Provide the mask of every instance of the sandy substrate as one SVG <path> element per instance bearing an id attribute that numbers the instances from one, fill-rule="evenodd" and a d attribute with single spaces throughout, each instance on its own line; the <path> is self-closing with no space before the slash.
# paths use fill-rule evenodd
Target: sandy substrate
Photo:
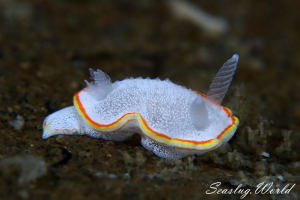
<path id="1" fill-rule="evenodd" d="M 282 188 L 288 184 L 296 184 L 288 195 L 247 194 L 245 199 L 300 199 L 300 150 L 299 146 L 300 132 L 300 37 L 298 3 L 290 1 L 275 1 L 271 3 L 259 1 L 228 1 L 221 3 L 198 0 L 191 1 L 196 8 L 189 12 L 207 12 L 209 17 L 216 17 L 217 21 L 211 20 L 212 28 L 199 20 L 191 18 L 200 15 L 182 16 L 182 10 L 172 9 L 169 1 L 143 0 L 139 1 L 121 0 L 88 1 L 10 0 L 1 0 L 0 5 L 0 183 L 0 199 L 200 199 L 241 199 L 241 194 L 205 194 L 211 184 L 221 182 L 220 188 L 234 189 L 241 185 L 244 190 L 249 189 L 254 193 L 258 183 L 273 183 L 275 187 Z M 205 92 L 218 68 L 234 53 L 240 53 L 240 62 L 236 76 L 224 102 L 240 120 L 240 125 L 236 134 L 228 144 L 217 150 L 201 156 L 193 156 L 177 161 L 170 161 L 157 157 L 142 147 L 138 135 L 123 143 L 99 140 L 81 136 L 56 136 L 45 140 L 41 139 L 43 119 L 50 113 L 72 104 L 72 96 L 85 86 L 84 80 L 89 78 L 88 67 L 99 68 L 111 75 L 113 81 L 133 76 L 168 78 L 177 83 L 193 89 Z M 220 26 L 220 20 L 226 24 L 224 30 Z"/>

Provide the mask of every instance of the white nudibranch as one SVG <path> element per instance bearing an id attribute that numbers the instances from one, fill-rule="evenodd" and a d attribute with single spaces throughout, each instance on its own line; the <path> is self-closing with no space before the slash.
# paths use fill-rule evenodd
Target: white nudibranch
<path id="1" fill-rule="evenodd" d="M 234 134 L 237 128 L 239 121 L 237 117 L 233 116 L 229 109 L 220 105 L 230 85 L 233 76 L 237 67 L 239 57 L 236 53 L 221 67 L 210 86 L 207 95 L 202 94 L 173 83 L 168 80 L 135 78 L 131 78 L 111 83 L 109 76 L 100 70 L 90 70 L 92 81 L 91 83 L 87 82 L 87 87 L 75 94 L 73 100 L 74 106 L 67 107 L 56 112 L 48 116 L 43 123 L 43 140 L 51 136 L 63 134 L 68 135 L 85 135 L 106 140 L 122 141 L 136 133 L 141 134 L 141 142 L 142 146 L 160 157 L 172 159 L 179 159 L 191 154 L 201 154 L 215 149 L 228 141 Z"/>

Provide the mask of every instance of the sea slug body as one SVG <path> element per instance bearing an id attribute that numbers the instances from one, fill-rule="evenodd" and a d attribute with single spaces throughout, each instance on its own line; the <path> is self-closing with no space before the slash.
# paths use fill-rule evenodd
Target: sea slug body
<path id="1" fill-rule="evenodd" d="M 155 154 L 160 157 L 172 159 L 179 159 L 188 155 L 195 154 L 201 154 L 212 150 L 227 142 L 234 134 L 237 128 L 239 121 L 231 112 L 229 109 L 220 105 L 230 85 L 233 76 L 237 67 L 239 57 L 236 53 L 220 69 L 210 86 L 207 96 L 203 94 L 173 83 L 168 80 L 135 78 L 131 78 L 112 83 L 108 75 L 100 70 L 91 71 L 92 83 L 87 82 L 87 87 L 74 95 L 73 101 L 74 105 L 60 110 L 50 115 L 44 120 L 43 127 L 43 138 L 45 139 L 51 136 L 60 134 L 71 135 L 86 135 L 107 140 L 122 141 L 136 133 L 141 135 L 141 145 Z"/>

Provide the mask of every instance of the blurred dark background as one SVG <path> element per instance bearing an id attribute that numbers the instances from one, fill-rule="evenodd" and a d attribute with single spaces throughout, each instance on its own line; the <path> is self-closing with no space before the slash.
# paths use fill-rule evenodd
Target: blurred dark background
<path id="1" fill-rule="evenodd" d="M 0 185 L 1 199 L 96 199 L 102 198 L 135 199 L 239 199 L 241 195 L 206 195 L 205 191 L 212 182 L 221 181 L 224 187 L 233 188 L 240 184 L 247 188 L 253 188 L 262 181 L 273 182 L 280 186 L 289 183 L 300 183 L 300 152 L 297 144 L 300 137 L 300 25 L 299 2 L 290 0 L 284 1 L 231 0 L 227 1 L 183 0 L 141 0 L 137 1 L 125 0 L 72 0 L 0 0 Z M 59 136 L 45 140 L 41 139 L 43 119 L 49 114 L 61 108 L 72 104 L 72 96 L 85 86 L 84 81 L 89 79 L 88 68 L 99 68 L 109 74 L 113 81 L 131 77 L 168 78 L 174 82 L 205 93 L 218 68 L 235 53 L 239 53 L 240 57 L 239 67 L 224 104 L 231 108 L 241 121 L 238 131 L 231 141 L 221 149 L 201 156 L 189 157 L 179 161 L 169 161 L 159 158 L 142 148 L 138 136 L 125 143 L 117 143 L 76 136 Z M 282 199 L 299 199 L 299 189 L 297 185 L 289 195 L 247 195 L 248 199 L 265 198 Z"/>

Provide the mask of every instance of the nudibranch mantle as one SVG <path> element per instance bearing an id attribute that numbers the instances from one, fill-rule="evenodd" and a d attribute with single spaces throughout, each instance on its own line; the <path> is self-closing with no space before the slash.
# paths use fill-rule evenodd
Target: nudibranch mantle
<path id="1" fill-rule="evenodd" d="M 168 80 L 135 78 L 131 78 L 111 83 L 110 79 L 105 73 L 100 70 L 95 71 L 91 70 L 92 83 L 87 83 L 88 87 L 80 91 L 75 94 L 73 100 L 74 106 L 65 108 L 50 115 L 45 119 L 43 127 L 43 138 L 47 138 L 54 135 L 63 134 L 82 134 L 97 138 L 101 138 L 107 140 L 122 141 L 136 133 L 141 134 L 141 143 L 147 149 L 152 151 L 157 155 L 164 158 L 177 159 L 184 157 L 191 154 L 200 154 L 215 149 L 229 140 L 234 134 L 237 128 L 239 121 L 231 112 L 228 108 L 224 107 L 219 104 L 222 100 L 229 86 L 236 68 L 239 57 L 235 54 L 232 58 L 227 61 L 219 71 L 209 89 L 208 96 L 176 84 Z"/>

